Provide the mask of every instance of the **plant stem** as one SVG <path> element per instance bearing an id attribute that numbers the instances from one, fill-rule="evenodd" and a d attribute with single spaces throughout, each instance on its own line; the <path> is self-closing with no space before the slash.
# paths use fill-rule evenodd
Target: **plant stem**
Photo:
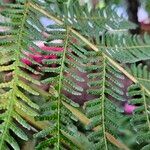
<path id="1" fill-rule="evenodd" d="M 125 75 L 132 81 L 135 83 L 139 83 L 142 89 L 143 88 L 146 92 L 146 93 L 150 95 L 150 91 L 144 86 L 140 83 L 139 82 L 136 78 L 127 72 L 120 64 L 116 62 L 111 58 L 108 56 L 103 52 L 103 56 L 105 56 L 105 58 L 109 60 L 109 62 L 119 70 Z M 58 24 L 63 25 L 63 21 L 62 21 L 56 17 L 52 15 L 47 11 L 43 9 L 37 5 L 34 4 L 30 2 L 31 3 L 29 3 L 31 7 L 32 7 L 46 16 L 54 21 Z M 78 37 L 90 47 L 91 47 L 91 49 L 97 52 L 99 51 L 99 48 L 89 41 L 83 36 L 78 32 L 70 27 L 69 30 Z"/>

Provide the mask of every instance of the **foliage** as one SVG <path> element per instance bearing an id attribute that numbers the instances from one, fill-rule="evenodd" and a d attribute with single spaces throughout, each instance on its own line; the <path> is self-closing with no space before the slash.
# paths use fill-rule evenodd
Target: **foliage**
<path id="1" fill-rule="evenodd" d="M 29 137 L 29 129 L 36 141 L 35 149 L 92 149 L 112 150 L 121 149 L 134 149 L 131 144 L 123 140 L 126 135 L 121 135 L 120 128 L 130 127 L 129 130 L 136 130 L 130 133 L 137 150 L 139 148 L 138 143 L 142 144 L 141 148 L 145 150 L 149 149 L 150 141 L 149 103 L 150 93 L 150 85 L 149 87 L 150 76 L 149 69 L 144 63 L 150 59 L 149 47 L 149 35 L 129 35 L 128 30 L 137 27 L 134 24 L 118 16 L 110 4 L 106 4 L 96 9 L 90 9 L 85 5 L 80 5 L 78 0 L 68 0 L 64 1 L 58 0 L 46 0 L 42 1 L 36 0 L 16 0 L 16 3 L 4 3 L 0 1 L 2 8 L 1 15 L 7 18 L 4 22 L 0 22 L 0 26 L 6 30 L 0 32 L 0 110 L 0 136 L 0 150 L 9 149 L 20 150 L 22 145 L 19 141 L 23 140 L 28 141 Z M 126 123 L 122 123 L 122 118 L 126 116 L 123 109 L 123 105 L 130 99 L 129 103 L 137 107 Z M 56 23 L 45 28 L 40 21 L 40 17 L 47 17 Z M 37 40 L 43 42 L 46 50 L 36 44 Z M 86 101 L 83 106 L 77 103 L 80 97 Z M 36 61 L 32 55 L 42 55 L 42 59 Z M 126 82 L 130 82 L 130 86 L 127 95 L 125 88 Z M 31 65 L 23 62 L 24 57 L 33 64 Z M 43 86 L 48 88 L 43 90 Z"/>
<path id="2" fill-rule="evenodd" d="M 149 114 L 148 115 L 149 109 L 149 98 L 143 89 L 138 86 L 138 84 L 135 84 L 129 87 L 129 95 L 133 97 L 131 101 L 131 103 L 138 106 L 136 110 L 135 108 L 134 114 L 130 121 L 133 128 L 137 133 L 136 137 L 137 141 L 139 144 L 143 144 L 144 143 L 142 150 L 148 150 L 150 148 L 149 139 L 149 131 L 150 127 Z"/>
<path id="3" fill-rule="evenodd" d="M 88 63 L 92 63 L 87 68 L 88 71 L 89 83 L 88 82 L 90 89 L 87 91 L 91 94 L 95 95 L 97 98 L 89 101 L 85 104 L 86 114 L 87 117 L 91 119 L 91 122 L 86 126 L 87 130 L 99 127 L 93 134 L 93 132 L 88 135 L 88 138 L 94 143 L 93 145 L 93 149 L 114 149 L 113 147 L 107 139 L 109 134 L 113 134 L 116 138 L 118 136 L 119 120 L 121 119 L 122 115 L 118 112 L 119 108 L 117 109 L 118 106 L 115 106 L 110 100 L 110 99 L 118 101 L 124 101 L 122 87 L 123 89 L 123 84 L 118 81 L 124 79 L 124 77 L 120 71 L 111 65 L 107 59 L 101 54 L 97 56 L 97 52 L 94 52 L 91 57 L 89 55 Z M 96 62 L 95 66 L 92 62 Z"/>

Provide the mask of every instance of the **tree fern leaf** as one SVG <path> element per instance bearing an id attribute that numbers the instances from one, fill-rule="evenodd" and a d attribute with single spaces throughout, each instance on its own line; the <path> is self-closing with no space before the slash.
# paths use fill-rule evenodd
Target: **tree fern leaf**
<path id="1" fill-rule="evenodd" d="M 146 34 L 144 34 L 144 39 L 145 39 L 144 41 L 140 35 L 133 35 L 135 36 L 129 35 L 123 35 L 123 36 L 115 34 L 111 37 L 113 37 L 112 39 L 109 34 L 106 35 L 107 41 L 107 45 L 109 50 L 109 54 L 111 55 L 117 60 L 124 63 L 131 63 L 136 62 L 142 60 L 148 60 L 150 56 L 149 53 L 149 45 L 147 45 L 147 44 L 149 40 L 149 36 Z M 102 50 L 104 50 L 106 49 L 102 47 Z M 111 42 L 109 42 L 113 40 L 115 41 Z M 117 44 L 119 46 L 114 46 Z M 118 52 L 119 50 L 119 54 Z"/>
<path id="2" fill-rule="evenodd" d="M 40 85 L 40 81 L 36 80 L 26 73 L 20 70 L 18 70 L 18 72 L 19 76 L 27 80 L 28 81 L 29 81 L 34 84 L 39 85 Z"/>
<path id="3" fill-rule="evenodd" d="M 66 132 L 62 130 L 63 131 L 61 131 L 64 136 L 66 137 L 76 145 L 78 145 L 79 148 L 85 150 L 83 149 L 88 149 L 92 148 L 89 142 L 85 140 L 87 140 L 87 139 L 83 137 L 85 136 L 80 135 L 79 137 L 78 135 L 76 136 L 74 135 L 73 137 L 70 133 L 72 132 L 68 133 Z M 74 134 L 73 132 L 72 134 Z"/>
<path id="4" fill-rule="evenodd" d="M 51 78 L 52 77 L 47 78 L 42 81 L 42 83 L 52 83 L 58 81 L 59 77 L 60 76 L 58 76 Z"/>
<path id="5" fill-rule="evenodd" d="M 12 130 L 19 138 L 27 141 L 28 139 L 27 135 L 18 127 L 17 128 L 16 124 L 12 123 L 10 125 L 10 130 Z"/>
<path id="6" fill-rule="evenodd" d="M 63 102 L 63 105 L 73 113 L 84 125 L 88 125 L 91 121 L 90 119 L 86 117 L 83 113 L 76 109 L 66 103 Z M 128 150 L 128 149 L 124 144 L 120 142 L 116 139 L 113 137 L 115 136 L 113 136 L 107 132 L 107 134 L 106 132 L 107 138 L 108 140 L 119 148 L 123 149 Z M 95 135 L 102 133 L 102 129 L 101 131 L 98 130 L 101 129 L 101 128 L 102 127 L 98 126 L 92 129 L 95 131 L 99 131 L 100 132 L 93 132 L 95 133 L 91 132 L 90 134 L 95 134 L 93 135 L 97 134 Z M 92 145 L 92 148 L 99 149 L 100 147 L 99 143 L 97 144 Z M 90 101 L 86 104 L 88 105 L 89 102 L 91 105 L 91 102 L 94 103 L 92 102 L 94 101 Z M 111 105 L 109 105 L 115 109 L 117 107 L 114 107 Z M 95 137 L 92 137 L 93 140 L 96 136 L 93 136 Z M 110 147 L 112 146 L 110 145 L 109 145 Z M 95 99 L 98 100 L 100 99 Z M 95 139 L 98 140 L 100 139 Z"/>
<path id="7" fill-rule="evenodd" d="M 65 106 L 62 106 L 62 100 L 67 98 L 66 102 L 67 101 L 71 104 L 73 104 L 70 99 L 66 97 L 61 94 L 62 90 L 66 91 L 73 95 L 79 95 L 80 93 L 83 89 L 75 83 L 73 79 L 65 77 L 67 73 L 70 73 L 70 69 L 69 66 L 72 66 L 82 71 L 80 66 L 76 64 L 76 65 L 72 63 L 68 57 L 67 53 L 69 50 L 69 36 L 70 32 L 68 27 L 65 27 L 65 31 L 59 31 L 63 33 L 60 33 L 65 35 L 66 36 L 61 36 L 61 38 L 63 38 L 64 43 L 58 44 L 57 46 L 62 47 L 63 51 L 63 54 L 62 51 L 60 56 L 59 54 L 60 60 L 61 60 L 59 65 L 55 67 L 51 66 L 44 68 L 43 69 L 44 72 L 48 72 L 55 73 L 57 74 L 53 77 L 49 77 L 43 81 L 51 81 L 48 83 L 52 83 L 54 85 L 54 89 L 58 94 L 58 96 L 52 98 L 52 102 L 54 102 L 55 101 L 57 105 L 56 104 L 53 108 L 53 112 L 45 111 L 47 110 L 47 106 L 42 109 L 42 110 L 46 110 L 43 112 L 44 114 L 37 117 L 40 120 L 49 120 L 55 122 L 56 127 L 52 131 L 52 127 L 44 130 L 37 134 L 37 137 L 45 134 L 46 136 L 48 132 L 48 129 L 50 134 L 51 132 L 52 137 L 47 140 L 40 143 L 38 147 L 39 149 L 44 146 L 45 147 L 51 146 L 55 149 L 59 149 L 64 147 L 66 145 L 64 144 L 68 145 L 69 141 L 67 143 L 62 143 L 62 141 L 65 141 L 61 138 L 63 137 L 61 131 L 62 129 L 64 133 L 64 128 L 68 128 L 63 125 L 65 124 L 67 125 L 72 124 L 72 122 L 70 118 L 67 117 L 72 115 L 71 114 L 71 113 L 63 108 Z M 56 44 L 48 42 L 47 45 L 50 43 L 51 46 L 56 46 Z M 54 35 L 55 32 L 55 36 L 56 38 L 58 33 L 59 34 L 59 33 L 52 31 Z M 49 91 L 51 94 L 51 90 L 52 90 L 50 87 Z M 69 129 L 65 129 L 67 132 L 68 130 Z M 59 35 L 58 35 L 59 39 L 60 37 Z M 62 28 L 61 25 L 60 28 Z M 79 62 L 80 64 L 82 63 L 80 62 Z M 72 75 L 73 77 L 75 76 L 73 75 Z M 54 60 L 53 63 L 55 62 Z"/>
<path id="8" fill-rule="evenodd" d="M 70 71 L 70 69 L 66 67 L 64 67 L 65 69 L 66 74 L 67 73 L 76 80 L 80 82 L 84 82 L 84 78 L 79 76 L 76 72 Z"/>
<path id="9" fill-rule="evenodd" d="M 74 107 L 79 107 L 79 105 L 80 104 L 76 103 L 64 95 L 62 95 L 62 99 L 64 103 L 65 102 L 69 104 Z"/>
<path id="10" fill-rule="evenodd" d="M 43 68 L 44 73 L 45 72 L 58 73 L 59 73 L 61 67 L 53 68 L 52 68 L 47 67 Z"/>
<path id="11" fill-rule="evenodd" d="M 72 33 L 73 33 L 78 37 L 82 39 L 86 44 L 90 46 L 93 50 L 98 51 L 98 48 L 91 43 L 81 35 L 77 32 L 75 30 L 71 29 Z M 127 70 L 125 70 L 110 58 L 107 56 L 106 56 L 114 66 L 124 73 L 125 75 L 135 82 L 136 82 L 134 78 L 133 80 L 134 77 L 132 77 L 125 71 Z M 43 9 L 43 13 L 47 15 L 47 17 L 48 17 L 55 20 L 58 24 L 63 24 L 63 22 L 57 18 L 55 18 L 47 12 L 44 10 Z M 40 11 L 41 10 L 37 7 L 33 7 L 36 9 Z M 148 94 L 149 92 L 149 91 L 145 89 L 147 92 Z M 104 48 L 106 48 L 105 46 Z"/>
<path id="12" fill-rule="evenodd" d="M 81 93 L 76 91 L 72 89 L 67 88 L 69 87 L 64 87 L 64 90 L 72 94 L 77 96 L 80 95 L 81 95 Z"/>
<path id="13" fill-rule="evenodd" d="M 60 65 L 61 63 L 61 59 L 52 60 L 50 59 L 48 60 L 43 60 L 44 64 L 50 65 L 55 64 Z"/>
<path id="14" fill-rule="evenodd" d="M 36 116 L 37 114 L 34 110 L 29 107 L 23 104 L 22 102 L 19 102 L 20 101 L 16 102 L 16 105 L 19 109 L 28 114 L 28 115 L 30 115 L 30 116 Z M 17 101 L 17 100 L 16 100 Z"/>
<path id="15" fill-rule="evenodd" d="M 141 83 L 142 91 L 137 91 L 129 92 L 130 96 L 136 96 L 133 103 L 140 105 L 142 100 L 136 100 L 143 90 L 148 92 L 148 85 L 144 84 L 135 76 L 130 74 L 119 64 L 111 60 L 114 58 L 120 62 L 135 62 L 143 59 L 146 60 L 149 56 L 144 43 L 148 44 L 149 36 L 142 41 L 138 36 L 128 37 L 128 35 L 123 36 L 123 32 L 128 30 L 133 24 L 123 20 L 113 13 L 112 6 L 106 7 L 105 9 L 95 10 L 90 13 L 85 6 L 80 6 L 77 0 L 67 3 L 64 1 L 34 1 L 16 0 L 15 4 L 4 4 L 0 2 L 6 9 L 2 10 L 1 14 L 7 17 L 10 21 L 0 25 L 10 27 L 5 31 L 0 33 L 1 39 L 0 45 L 7 47 L 10 51 L 16 51 L 8 58 L 2 59 L 0 63 L 2 72 L 8 71 L 12 73 L 11 82 L 10 84 L 3 81 L 0 84 L 0 88 L 6 91 L 2 94 L 0 107 L 4 112 L 0 118 L 4 126 L 1 131 L 3 139 L 0 149 L 7 148 L 6 144 L 12 140 L 12 148 L 19 149 L 9 134 L 9 125 L 14 121 L 12 118 L 16 119 L 18 123 L 29 129 L 30 127 L 20 117 L 15 118 L 18 109 L 24 112 L 28 115 L 33 116 L 37 115 L 38 106 L 29 98 L 29 94 L 38 95 L 38 91 L 42 95 L 46 95 L 47 100 L 52 101 L 52 103 L 48 103 L 42 108 L 41 113 L 38 118 L 42 120 L 49 120 L 49 125 L 47 129 L 39 132 L 36 137 L 49 138 L 43 141 L 36 147 L 40 149 L 48 147 L 54 149 L 65 149 L 69 148 L 78 149 L 84 149 L 86 145 L 86 149 L 116 149 L 115 145 L 119 148 L 127 149 L 118 142 L 114 137 L 118 137 L 118 127 L 117 123 L 121 116 L 117 106 L 110 101 L 118 100 L 125 101 L 122 81 L 124 77 L 123 73 L 133 81 Z M 36 52 L 42 52 L 42 49 L 35 44 L 35 40 L 42 41 L 46 39 L 41 35 L 45 29 L 48 37 L 44 46 L 54 47 L 54 51 L 48 50 L 43 52 L 43 56 L 53 57 L 54 59 L 50 61 L 45 59 L 40 63 L 31 58 L 26 58 L 33 64 L 41 67 L 39 71 L 20 62 L 22 58 L 27 57 L 22 52 L 30 52 L 29 46 L 34 47 Z M 89 73 L 89 92 L 94 96 L 85 107 L 86 114 L 90 119 L 86 118 L 79 110 L 73 107 L 78 107 L 78 104 L 74 103 L 68 95 L 70 94 L 76 97 L 84 92 L 81 82 L 85 82 L 83 75 Z M 49 84 L 49 95 L 39 90 L 34 90 L 39 88 L 42 84 L 28 74 L 25 70 L 41 75 L 45 74 L 49 77 L 42 77 L 43 82 Z M 80 121 L 88 127 L 87 134 L 93 132 L 92 138 L 87 138 L 78 131 L 76 121 Z M 46 16 L 52 19 L 57 23 L 62 25 L 54 25 L 44 28 L 38 19 L 42 16 Z M 138 76 L 144 78 L 148 79 L 148 74 L 145 67 L 143 69 L 139 64 L 138 69 Z M 144 121 L 149 119 L 147 112 L 145 117 L 141 115 L 134 117 L 131 123 L 138 122 L 138 118 Z M 144 107 L 137 108 L 133 113 L 140 113 L 149 108 L 144 101 Z M 100 50 L 106 53 L 97 54 L 94 52 L 90 52 L 90 48 L 96 51 Z M 142 96 L 146 102 L 148 96 L 144 93 Z M 11 61 L 13 61 L 14 66 L 9 67 Z M 144 46 L 144 50 L 140 49 L 139 45 Z M 16 126 L 14 127 L 20 136 L 21 131 L 17 131 Z M 8 133 L 9 141 L 8 141 L 5 133 Z M 51 127 L 56 126 L 56 131 Z M 56 44 L 56 40 L 62 41 Z M 106 31 L 108 36 L 104 37 Z M 141 76 L 144 69 L 144 73 L 143 77 Z M 85 65 L 89 65 L 86 70 Z M 37 87 L 32 89 L 32 85 Z M 138 129 L 142 128 L 138 125 Z M 143 129 L 147 129 L 144 125 Z M 135 48 L 135 54 L 133 51 Z M 75 140 L 75 146 L 73 143 Z M 99 35 L 101 36 L 99 40 Z"/>
<path id="16" fill-rule="evenodd" d="M 67 83 L 65 84 L 67 84 L 72 87 L 76 90 L 80 92 L 84 91 L 83 90 L 83 88 L 77 85 L 72 81 L 64 77 L 63 81 Z"/>
<path id="17" fill-rule="evenodd" d="M 39 93 L 37 92 L 28 85 L 23 82 L 21 80 L 18 82 L 18 86 L 25 90 L 26 91 L 34 95 L 39 95 Z"/>
<path id="18" fill-rule="evenodd" d="M 14 112 L 13 117 L 17 122 L 25 128 L 27 128 L 29 131 L 31 128 L 31 127 L 20 115 L 16 112 Z"/>
<path id="19" fill-rule="evenodd" d="M 52 126 L 54 127 L 48 127 L 48 128 L 44 130 L 39 132 L 36 134 L 35 135 L 36 138 L 42 138 L 48 136 L 48 135 L 53 133 L 53 134 L 57 132 L 57 130 L 56 126 Z"/>
<path id="20" fill-rule="evenodd" d="M 52 137 L 52 138 L 46 140 L 42 142 L 38 145 L 36 147 L 37 150 L 39 150 L 47 147 L 52 145 L 53 144 L 57 141 L 57 138 L 56 137 Z M 56 146 L 57 146 L 57 145 L 56 144 Z"/>
<path id="21" fill-rule="evenodd" d="M 1 54 L 0 59 L 0 64 L 3 65 L 7 63 L 8 62 L 14 61 L 16 59 L 14 57 L 11 53 L 7 52 L 9 53 Z M 10 55 L 11 57 L 12 58 L 6 57 L 8 58 L 4 57 L 6 55 Z"/>
<path id="22" fill-rule="evenodd" d="M 142 88 L 140 88 L 138 84 L 134 84 L 129 87 L 129 95 L 132 96 L 134 105 L 138 105 L 134 112 L 133 118 L 131 118 L 131 123 L 133 127 L 136 131 L 137 136 L 136 136 L 138 144 L 139 143 L 144 143 L 144 147 L 145 146 L 149 144 L 149 140 L 150 136 L 149 135 L 150 126 L 149 107 L 149 101 L 148 103 L 149 97 Z M 133 97 L 137 97 L 136 99 Z M 131 102 L 132 104 L 132 100 L 131 98 Z M 144 129 L 146 130 L 143 130 Z"/>
<path id="23" fill-rule="evenodd" d="M 109 100 L 108 94 L 109 95 L 116 100 L 120 100 L 124 101 L 123 95 L 122 86 L 119 81 L 120 80 L 120 76 L 121 74 L 121 79 L 124 79 L 120 72 L 115 68 L 111 67 L 111 66 L 107 60 L 103 55 L 99 55 L 100 59 L 97 65 L 101 66 L 96 69 L 94 68 L 92 62 L 91 63 L 93 69 L 90 70 L 88 68 L 89 74 L 89 80 L 90 88 L 88 92 L 99 97 L 99 99 L 92 99 L 88 102 L 85 105 L 86 114 L 91 120 L 91 122 L 87 125 L 87 129 L 89 130 L 93 129 L 98 126 L 102 126 L 99 130 L 92 134 L 91 132 L 91 135 L 95 135 L 96 137 L 92 136 L 91 140 L 95 143 L 95 149 L 100 149 L 98 148 L 105 149 L 109 149 L 111 146 L 107 138 L 106 133 L 110 133 L 116 136 L 117 134 L 118 125 L 116 124 L 117 120 L 115 119 L 121 117 L 121 113 L 120 115 L 118 111 L 117 113 L 117 106 L 113 106 L 115 105 Z M 94 70 L 96 74 L 94 77 L 93 73 L 93 70 Z M 93 84 L 93 82 L 99 82 L 99 84 Z M 96 57 L 92 55 L 88 57 Z M 109 107 L 110 104 L 113 107 Z M 93 139 L 97 140 L 94 142 Z M 92 74 L 90 77 L 90 73 Z M 98 134 L 99 136 L 96 135 Z"/>
<path id="24" fill-rule="evenodd" d="M 20 149 L 19 146 L 13 137 L 6 133 L 6 139 L 4 140 L 6 140 L 8 144 L 10 144 L 13 149 L 18 150 Z M 3 146 L 2 144 L 1 146 L 2 142 L 0 142 L 0 147 L 4 147 Z M 3 139 L 0 140 L 3 141 Z M 3 137 L 2 136 L 2 138 L 3 138 Z"/>
<path id="25" fill-rule="evenodd" d="M 142 65 L 142 63 L 141 63 L 137 65 L 134 63 L 132 63 L 130 68 L 127 68 L 131 74 L 135 76 L 135 79 L 136 77 L 138 81 L 149 90 L 150 89 L 149 85 L 150 81 L 150 71 L 149 73 L 148 69 L 146 65 Z"/>
<path id="26" fill-rule="evenodd" d="M 24 95 L 21 91 L 17 90 L 16 95 L 19 99 L 20 98 L 30 106 L 33 108 L 38 109 L 39 109 L 39 106 L 32 102 L 28 97 Z"/>

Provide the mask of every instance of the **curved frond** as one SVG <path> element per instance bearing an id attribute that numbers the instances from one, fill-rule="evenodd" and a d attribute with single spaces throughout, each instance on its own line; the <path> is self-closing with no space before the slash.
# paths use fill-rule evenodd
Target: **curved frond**
<path id="1" fill-rule="evenodd" d="M 66 147 L 70 148 L 74 147 L 79 148 L 85 149 L 85 145 L 90 146 L 88 139 L 85 137 L 80 135 L 73 123 L 73 117 L 70 111 L 63 106 L 62 101 L 64 101 L 73 106 L 77 106 L 77 104 L 72 101 L 71 96 L 78 96 L 82 94 L 83 88 L 79 83 L 83 82 L 85 80 L 79 74 L 83 74 L 85 71 L 84 61 L 86 57 L 87 50 L 73 43 L 73 41 L 76 37 L 72 34 L 70 32 L 69 28 L 66 26 L 52 25 L 54 26 L 48 26 L 48 28 L 53 30 L 47 30 L 47 33 L 50 35 L 47 42 L 45 44 L 48 46 L 53 47 L 54 51 L 45 51 L 45 55 L 54 56 L 56 57 L 52 60 L 43 60 L 43 63 L 47 65 L 46 67 L 43 67 L 42 72 L 50 74 L 41 82 L 51 84 L 49 92 L 54 94 L 50 99 L 49 105 L 47 104 L 43 108 L 44 112 L 37 118 L 40 120 L 49 120 L 52 124 L 53 127 L 50 127 L 42 131 L 35 136 L 39 138 L 42 136 L 51 136 L 46 141 L 42 141 L 37 147 L 38 150 L 42 147 L 48 147 L 61 149 Z M 76 146 L 73 143 L 73 139 L 77 139 Z M 55 43 L 56 39 L 60 41 L 59 43 Z M 84 148 L 82 145 L 82 141 L 84 144 Z"/>
<path id="2" fill-rule="evenodd" d="M 27 134 L 23 131 L 22 126 L 30 131 L 31 127 L 23 117 L 20 112 L 22 112 L 29 116 L 33 117 L 37 115 L 37 111 L 40 107 L 35 103 L 34 103 L 29 94 L 35 95 L 39 95 L 39 93 L 29 86 L 29 83 L 36 84 L 34 85 L 40 86 L 40 82 L 29 75 L 26 70 L 33 72 L 37 74 L 36 70 L 32 69 L 24 63 L 23 63 L 22 59 L 26 57 L 25 53 L 30 51 L 29 47 L 35 45 L 33 42 L 35 40 L 41 39 L 41 33 L 35 27 L 31 25 L 31 21 L 35 23 L 36 19 L 34 18 L 35 12 L 30 10 L 29 1 L 25 0 L 21 1 L 17 0 L 15 4 L 6 4 L 1 1 L 0 3 L 5 8 L 0 12 L 2 16 L 7 18 L 5 22 L 1 22 L 0 25 L 1 26 L 7 29 L 0 32 L 1 37 L 0 44 L 0 57 L 3 59 L 0 59 L 0 74 L 5 77 L 1 79 L 0 87 L 1 91 L 0 100 L 0 106 L 1 110 L 0 119 L 1 120 L 0 127 L 0 149 L 8 149 L 8 145 L 12 147 L 13 149 L 18 150 L 20 149 L 20 147 L 14 136 L 18 137 L 23 140 L 28 140 Z M 38 28 L 43 27 L 38 24 L 37 23 Z M 31 31 L 35 33 L 33 35 Z M 30 60 L 34 63 L 34 60 Z M 36 15 L 37 16 L 40 14 Z"/>
<path id="3" fill-rule="evenodd" d="M 130 65 L 131 66 L 126 69 L 130 70 L 128 72 L 132 74 L 139 82 L 140 83 L 149 90 L 150 90 L 150 73 L 148 69 L 148 66 L 146 65 L 142 65 L 144 64 L 140 63 L 137 65 L 134 63 Z"/>
<path id="4" fill-rule="evenodd" d="M 88 85 L 89 83 L 89 88 L 88 92 L 91 94 L 96 96 L 96 98 L 92 99 L 88 102 L 86 102 L 85 107 L 87 117 L 91 119 L 91 121 L 87 126 L 87 130 L 98 128 L 95 132 L 90 133 L 88 137 L 90 141 L 94 143 L 93 149 L 115 149 L 115 147 L 108 139 L 107 135 L 110 134 L 114 135 L 116 137 L 118 136 L 119 120 L 120 120 L 122 115 L 120 113 L 118 107 L 110 100 L 121 101 L 125 101 L 124 97 L 123 86 L 119 81 L 124 79 L 124 77 L 121 72 L 111 65 L 107 59 L 101 53 L 98 55 L 94 52 L 93 51 L 89 57 L 88 62 L 90 62 L 90 64 L 88 64 L 87 69 L 89 72 L 89 80 Z"/>
<path id="5" fill-rule="evenodd" d="M 142 150 L 148 150 L 150 146 L 150 125 L 149 104 L 149 100 L 150 98 L 145 92 L 138 84 L 134 84 L 129 87 L 128 92 L 129 96 L 132 98 L 130 103 L 133 104 L 137 107 L 134 111 L 133 117 L 131 118 L 130 122 L 133 127 L 133 128 L 136 132 L 136 136 L 137 142 L 138 144 L 142 144 L 143 146 Z"/>
<path id="6" fill-rule="evenodd" d="M 143 37 L 136 35 L 131 35 L 127 33 L 130 28 L 136 28 L 134 24 L 118 16 L 114 7 L 110 5 L 99 9 L 88 10 L 87 6 L 80 6 L 78 0 L 71 1 L 69 0 L 62 1 L 52 0 L 16 0 L 15 3 L 5 3 L 0 0 L 0 4 L 3 8 L 0 13 L 6 20 L 0 24 L 5 30 L 0 32 L 0 130 L 0 150 L 11 149 L 20 150 L 20 143 L 15 139 L 28 140 L 28 136 L 22 128 L 29 129 L 33 129 L 32 125 L 38 129 L 43 129 L 34 135 L 37 141 L 36 149 L 74 149 L 97 150 L 101 149 L 110 150 L 123 149 L 128 150 L 128 147 L 120 142 L 122 138 L 119 131 L 120 123 L 122 116 L 122 105 L 128 100 L 125 94 L 124 79 L 125 76 L 135 83 L 137 83 L 129 88 L 129 96 L 132 98 L 131 103 L 137 106 L 137 107 L 130 122 L 137 133 L 136 136 L 137 142 L 144 145 L 143 149 L 149 149 L 150 145 L 149 120 L 149 102 L 150 88 L 149 84 L 150 76 L 147 66 L 132 64 L 135 62 L 150 59 L 149 41 L 149 37 L 146 33 Z M 51 19 L 53 25 L 43 26 L 40 21 L 41 17 L 46 17 Z M 83 107 L 76 103 L 80 97 L 82 104 L 88 100 Z M 124 69 L 122 63 L 131 63 L 129 68 Z M 37 120 L 42 121 L 41 125 Z"/>
<path id="7" fill-rule="evenodd" d="M 100 45 L 99 48 L 107 53 L 111 56 L 118 61 L 122 63 L 132 63 L 143 60 L 149 60 L 150 58 L 150 44 L 149 46 L 150 38 L 149 36 L 146 32 L 143 36 L 141 35 L 120 34 L 113 34 L 107 33 L 106 36 L 106 46 L 104 46 L 104 47 Z"/>

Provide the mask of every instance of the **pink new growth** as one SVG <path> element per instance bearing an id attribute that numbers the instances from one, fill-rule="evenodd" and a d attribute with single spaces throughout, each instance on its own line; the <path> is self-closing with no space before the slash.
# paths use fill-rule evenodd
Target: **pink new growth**
<path id="1" fill-rule="evenodd" d="M 125 115 L 126 114 L 132 114 L 135 109 L 136 109 L 136 106 L 135 105 L 131 105 L 127 103 L 125 103 L 124 108 Z"/>
<path id="2" fill-rule="evenodd" d="M 22 59 L 22 62 L 26 64 L 27 65 L 32 65 L 32 63 L 28 58 L 32 59 L 38 63 L 43 63 L 41 62 L 45 59 L 56 59 L 57 57 L 57 56 L 53 54 L 52 56 L 52 54 L 46 55 L 41 54 L 40 52 L 36 52 L 35 48 L 30 47 L 29 49 L 33 52 L 31 53 L 27 52 L 23 52 L 27 57 Z M 63 48 L 59 47 L 54 47 L 46 46 L 42 43 L 37 43 L 37 45 L 41 50 L 46 51 L 52 51 L 54 52 L 59 51 L 63 51 Z"/>

